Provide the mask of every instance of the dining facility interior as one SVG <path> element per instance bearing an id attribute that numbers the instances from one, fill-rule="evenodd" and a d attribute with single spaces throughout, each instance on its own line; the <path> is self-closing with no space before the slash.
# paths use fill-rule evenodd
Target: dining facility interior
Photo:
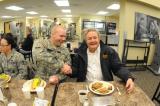
<path id="1" fill-rule="evenodd" d="M 50 36 L 50 30 L 53 23 L 60 25 L 66 28 L 67 37 L 64 45 L 69 49 L 71 53 L 74 53 L 83 41 L 84 37 L 83 36 L 82 31 L 87 28 L 94 28 L 99 31 L 101 40 L 107 45 L 113 48 L 118 54 L 123 65 L 131 72 L 135 79 L 135 85 L 139 86 L 149 98 L 151 100 L 157 88 L 160 81 L 160 17 L 160 0 L 0 0 L 0 35 L 7 33 L 11 33 L 17 36 L 17 42 L 21 43 L 26 36 L 26 28 L 29 27 L 32 29 L 32 34 L 35 43 L 39 39 L 48 39 Z M 143 32 L 140 28 L 141 20 L 143 20 L 142 25 L 146 28 L 146 32 Z M 66 82 L 76 82 L 76 78 L 68 78 Z M 160 105 L 158 101 L 154 100 L 152 101 L 156 106 Z M 33 62 L 30 56 L 25 59 L 29 62 Z M 119 81 L 120 79 L 114 76 L 114 80 Z M 151 26 L 151 22 L 153 22 L 153 29 Z M 138 104 L 137 104 L 137 106 L 143 106 Z M 58 4 L 58 1 L 62 3 Z M 67 4 L 63 3 L 67 1 Z"/>

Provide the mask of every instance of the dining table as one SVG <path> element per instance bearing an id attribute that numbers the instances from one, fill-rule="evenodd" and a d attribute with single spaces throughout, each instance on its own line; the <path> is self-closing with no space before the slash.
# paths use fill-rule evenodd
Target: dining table
<path id="1" fill-rule="evenodd" d="M 94 106 L 93 103 L 95 101 L 93 101 L 95 97 L 98 98 L 102 97 L 105 98 L 113 98 L 109 100 L 113 100 L 114 102 L 113 106 L 155 106 L 155 105 L 142 89 L 136 84 L 135 85 L 134 90 L 130 93 L 128 93 L 126 92 L 125 83 L 120 81 L 112 81 L 108 82 L 111 83 L 114 87 L 114 88 L 113 92 L 107 95 L 98 95 L 90 91 L 89 89 L 88 98 L 89 105 L 86 106 Z M 92 83 L 90 82 L 64 82 L 59 85 L 58 90 L 55 101 L 54 106 L 84 106 L 82 105 L 84 104 L 80 103 L 78 93 L 79 90 L 87 90 L 88 86 Z M 99 106 L 101 105 L 97 105 L 95 106 Z M 104 105 L 102 106 L 106 106 L 108 105 Z"/>
<path id="2" fill-rule="evenodd" d="M 17 104 L 17 106 L 33 106 L 33 103 L 36 97 L 38 97 L 36 93 L 37 92 L 31 92 L 31 97 L 30 99 L 26 99 L 22 91 L 23 84 L 28 80 L 15 79 L 11 79 L 11 80 L 12 81 L 8 82 L 8 86 L 9 87 L 5 88 L 5 93 L 6 93 L 5 95 L 7 96 L 8 102 L 9 103 L 13 102 Z M 50 104 L 52 102 L 52 98 L 54 90 L 54 85 L 51 85 L 47 83 L 45 88 L 44 91 L 44 96 L 43 100 L 45 100 L 49 101 Z M 5 106 L 4 103 L 0 102 L 0 106 Z"/>

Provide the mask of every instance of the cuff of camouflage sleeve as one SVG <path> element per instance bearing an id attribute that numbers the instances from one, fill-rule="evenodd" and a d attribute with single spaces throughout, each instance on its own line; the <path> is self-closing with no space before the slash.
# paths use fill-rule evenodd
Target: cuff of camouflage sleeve
<path id="1" fill-rule="evenodd" d="M 61 73 L 56 75 L 58 77 L 59 81 L 59 83 L 65 81 L 67 77 L 67 76 Z"/>

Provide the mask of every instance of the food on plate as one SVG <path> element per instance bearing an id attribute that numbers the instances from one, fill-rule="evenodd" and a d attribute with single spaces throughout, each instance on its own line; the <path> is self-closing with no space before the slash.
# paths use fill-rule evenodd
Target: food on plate
<path id="1" fill-rule="evenodd" d="M 3 73 L 1 74 L 0 75 L 0 79 L 7 80 L 8 80 L 8 75 Z"/>
<path id="2" fill-rule="evenodd" d="M 112 86 L 110 85 L 108 85 L 108 90 L 112 90 Z"/>
<path id="3" fill-rule="evenodd" d="M 35 78 L 34 78 L 32 82 L 32 86 L 31 84 L 32 89 L 36 89 L 41 83 L 41 78 L 37 78 L 39 77 Z"/>
<path id="4" fill-rule="evenodd" d="M 107 94 L 113 91 L 113 89 L 114 89 L 112 84 L 106 82 L 98 81 L 100 82 L 95 82 L 91 84 L 91 90 L 94 90 L 92 91 L 98 94 Z"/>
<path id="5" fill-rule="evenodd" d="M 38 87 L 42 87 L 45 88 L 46 86 L 46 82 L 42 79 L 39 77 L 38 78 L 36 77 L 30 80 L 28 80 L 23 84 L 23 88 L 26 88 L 30 90 L 30 92 L 36 92 L 36 90 Z"/>
<path id="6" fill-rule="evenodd" d="M 109 92 L 110 91 L 106 88 L 108 87 L 103 87 L 97 90 L 100 94 L 101 93 L 104 94 Z"/>
<path id="7" fill-rule="evenodd" d="M 101 88 L 103 85 L 103 83 L 99 82 L 94 82 L 96 83 L 92 84 L 92 89 L 95 90 Z"/>

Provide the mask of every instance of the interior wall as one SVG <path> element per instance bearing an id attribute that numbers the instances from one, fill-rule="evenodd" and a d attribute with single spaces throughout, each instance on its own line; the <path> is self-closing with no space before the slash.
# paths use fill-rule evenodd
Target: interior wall
<path id="1" fill-rule="evenodd" d="M 135 18 L 135 13 L 138 12 L 148 15 L 155 17 L 160 18 L 160 13 L 159 9 L 139 3 L 132 1 L 125 0 L 121 0 L 120 3 L 121 3 L 120 16 L 120 22 L 119 26 L 120 30 L 120 39 L 118 52 L 121 58 L 122 58 L 123 48 L 123 43 L 124 43 L 123 39 L 126 37 L 128 39 L 129 39 L 133 40 L 134 38 L 134 34 Z M 148 60 L 148 64 L 151 64 L 153 58 L 154 52 L 155 47 L 154 44 L 152 44 L 150 50 L 149 58 Z M 137 51 L 135 53 L 139 54 L 141 53 Z"/>
<path id="2" fill-rule="evenodd" d="M 106 16 L 106 22 L 112 22 L 116 23 L 116 32 L 119 32 L 119 14 L 111 16 Z"/>
<path id="3" fill-rule="evenodd" d="M 97 21 L 105 21 L 105 16 L 101 16 L 89 15 L 81 15 L 82 22 L 84 20 Z"/>
<path id="4" fill-rule="evenodd" d="M 26 22 L 26 21 L 25 17 L 20 17 L 22 18 L 18 18 L 6 19 L 1 19 L 0 22 L 0 31 L 4 32 L 4 22 L 9 22 L 9 21 L 17 23 L 22 23 L 23 25 L 22 26 L 22 30 L 25 30 Z M 23 36 L 25 33 L 26 32 L 23 32 Z"/>
<path id="5" fill-rule="evenodd" d="M 36 29 L 36 34 L 37 32 L 36 38 L 38 38 L 39 34 L 38 36 L 39 32 L 40 28 L 39 30 L 40 26 L 40 18 L 26 18 L 26 28 L 27 26 L 31 27 L 35 27 Z"/>
<path id="6" fill-rule="evenodd" d="M 80 16 L 76 23 L 76 35 L 80 36 L 79 37 L 80 42 L 82 38 L 81 35 L 82 22 L 81 18 Z"/>

